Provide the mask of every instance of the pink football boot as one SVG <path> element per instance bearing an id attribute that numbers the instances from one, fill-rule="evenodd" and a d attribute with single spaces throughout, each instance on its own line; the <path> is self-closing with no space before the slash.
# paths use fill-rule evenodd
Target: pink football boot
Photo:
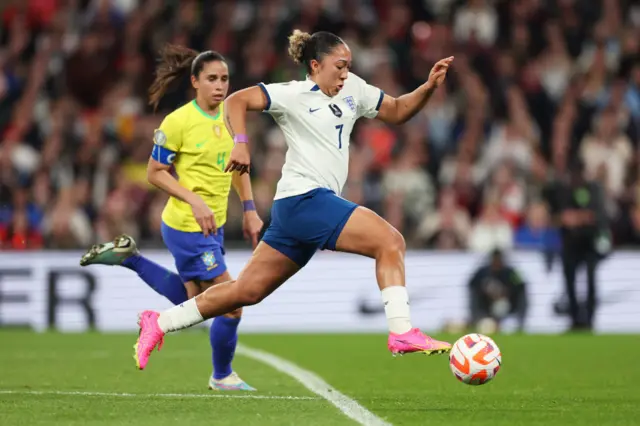
<path id="1" fill-rule="evenodd" d="M 388 340 L 388 347 L 394 356 L 398 354 L 413 353 L 424 353 L 428 355 L 443 354 L 449 352 L 451 349 L 451 344 L 436 340 L 426 335 L 417 328 L 414 328 L 405 333 L 401 334 L 390 333 Z"/>
<path id="2" fill-rule="evenodd" d="M 143 370 L 146 366 L 153 350 L 158 346 L 158 351 L 161 349 L 164 342 L 164 332 L 159 328 L 158 321 L 159 313 L 152 311 L 144 311 L 140 314 L 139 321 L 140 330 L 138 339 L 134 347 L 135 352 L 134 357 L 138 369 Z"/>

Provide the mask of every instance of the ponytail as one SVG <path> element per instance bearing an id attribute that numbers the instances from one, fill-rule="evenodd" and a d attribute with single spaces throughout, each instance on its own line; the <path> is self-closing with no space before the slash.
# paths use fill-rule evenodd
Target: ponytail
<path id="1" fill-rule="evenodd" d="M 302 64 L 304 60 L 305 47 L 312 36 L 310 34 L 297 29 L 296 28 L 289 37 L 289 46 L 288 51 L 289 55 L 296 64 Z"/>
<path id="2" fill-rule="evenodd" d="M 198 56 L 198 52 L 188 48 L 178 45 L 168 44 L 160 50 L 160 60 L 156 70 L 156 77 L 149 89 L 149 104 L 156 109 L 161 99 L 169 88 L 181 77 L 183 77 L 186 73 L 191 71 L 193 61 Z"/>
<path id="3" fill-rule="evenodd" d="M 342 39 L 336 35 L 331 33 L 322 31 L 311 34 L 295 29 L 289 37 L 289 46 L 288 51 L 289 55 L 295 63 L 304 65 L 308 74 L 311 74 L 311 61 L 316 60 L 320 62 L 324 56 L 328 55 L 335 47 L 345 43 Z"/>
<path id="4" fill-rule="evenodd" d="M 215 51 L 207 51 L 199 53 L 194 50 L 179 45 L 167 44 L 160 52 L 160 60 L 156 70 L 156 77 L 149 90 L 149 104 L 156 109 L 161 99 L 169 88 L 178 80 L 188 73 L 197 78 L 206 63 L 214 61 L 221 61 L 226 63 L 224 56 Z"/>

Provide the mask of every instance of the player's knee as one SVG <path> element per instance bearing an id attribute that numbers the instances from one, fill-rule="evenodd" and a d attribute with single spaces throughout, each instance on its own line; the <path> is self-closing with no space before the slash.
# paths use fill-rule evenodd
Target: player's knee
<path id="1" fill-rule="evenodd" d="M 404 255 L 406 252 L 406 242 L 403 236 L 399 231 L 394 228 L 393 231 L 393 235 L 394 243 L 393 245 L 395 250 L 399 252 Z"/>
<path id="2" fill-rule="evenodd" d="M 387 236 L 383 241 L 383 243 L 381 247 L 381 251 L 385 254 L 398 255 L 403 256 L 406 252 L 406 243 L 404 238 L 401 233 L 394 228 L 391 228 L 391 230 Z"/>
<path id="3" fill-rule="evenodd" d="M 265 293 L 262 289 L 249 287 L 244 289 L 243 290 L 241 296 L 242 305 L 245 306 L 254 305 L 259 303 L 266 297 Z"/>
<path id="4" fill-rule="evenodd" d="M 242 308 L 240 308 L 235 310 L 230 313 L 224 315 L 225 317 L 230 318 L 236 319 L 240 319 L 242 315 Z"/>

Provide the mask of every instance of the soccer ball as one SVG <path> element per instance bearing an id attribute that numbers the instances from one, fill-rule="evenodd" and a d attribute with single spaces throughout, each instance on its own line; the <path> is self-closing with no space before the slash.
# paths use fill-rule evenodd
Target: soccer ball
<path id="1" fill-rule="evenodd" d="M 457 379 L 466 384 L 473 385 L 480 385 L 488 382 L 493 379 L 499 370 L 502 362 L 500 349 L 492 339 L 484 335 L 475 333 L 466 335 L 457 340 L 450 351 L 449 363 L 451 371 Z"/>

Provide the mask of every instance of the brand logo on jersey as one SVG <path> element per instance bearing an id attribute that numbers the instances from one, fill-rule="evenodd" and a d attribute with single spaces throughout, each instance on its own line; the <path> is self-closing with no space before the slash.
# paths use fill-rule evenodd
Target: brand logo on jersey
<path id="1" fill-rule="evenodd" d="M 352 112 L 355 112 L 356 110 L 356 104 L 354 98 L 351 96 L 350 96 L 343 98 L 343 99 Z"/>
<path id="2" fill-rule="evenodd" d="M 214 255 L 212 252 L 205 252 L 201 257 L 202 261 L 203 261 L 207 268 L 207 270 L 211 270 L 218 266 Z"/>
<path id="3" fill-rule="evenodd" d="M 316 109 L 309 108 L 309 113 L 313 114 L 315 112 L 319 110 L 321 108 L 314 108 Z"/>
<path id="4" fill-rule="evenodd" d="M 213 128 L 214 133 L 218 139 L 221 135 L 221 129 L 219 125 L 214 125 Z"/>
<path id="5" fill-rule="evenodd" d="M 336 117 L 341 117 L 343 113 L 342 112 L 340 108 L 336 105 L 334 104 L 330 104 L 329 107 L 333 113 Z"/>
<path id="6" fill-rule="evenodd" d="M 164 146 L 167 142 L 167 138 L 165 134 L 162 130 L 158 129 L 156 130 L 155 130 L 153 139 L 155 144 L 160 146 Z"/>

